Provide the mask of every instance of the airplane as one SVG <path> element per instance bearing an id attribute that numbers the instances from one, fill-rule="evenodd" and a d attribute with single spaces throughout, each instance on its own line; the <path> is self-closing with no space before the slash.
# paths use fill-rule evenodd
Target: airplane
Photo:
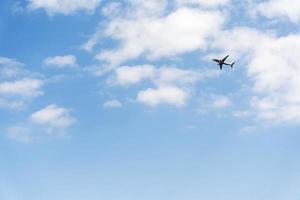
<path id="1" fill-rule="evenodd" d="M 222 59 L 214 59 L 216 58 L 212 59 L 212 61 L 217 62 L 220 68 L 221 71 L 223 67 L 223 65 L 225 65 L 231 66 L 231 69 L 235 63 L 236 62 L 230 63 L 230 64 L 225 62 L 225 60 L 230 56 L 228 55 Z"/>

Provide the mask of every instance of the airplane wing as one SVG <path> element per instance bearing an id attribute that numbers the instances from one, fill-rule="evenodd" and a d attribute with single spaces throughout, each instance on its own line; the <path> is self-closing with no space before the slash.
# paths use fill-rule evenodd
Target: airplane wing
<path id="1" fill-rule="evenodd" d="M 228 55 L 222 59 L 222 62 L 226 62 L 224 61 L 230 56 Z"/>
<path id="2" fill-rule="evenodd" d="M 212 61 L 217 62 L 219 62 L 219 60 L 214 58 L 213 60 L 212 58 Z"/>

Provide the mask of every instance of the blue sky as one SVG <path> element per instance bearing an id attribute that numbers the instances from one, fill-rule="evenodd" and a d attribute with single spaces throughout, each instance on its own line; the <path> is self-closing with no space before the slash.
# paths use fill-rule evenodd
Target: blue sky
<path id="1" fill-rule="evenodd" d="M 300 4 L 292 0 L 247 0 L 243 1 L 229 0 L 126 0 L 122 1 L 78 0 L 1 0 L 0 5 L 0 146 L 0 200 L 96 200 L 100 199 L 111 200 L 185 199 L 192 200 L 300 200 L 299 124 L 300 120 L 300 66 L 297 58 L 300 53 Z M 235 68 L 225 68 L 222 72 L 210 59 L 214 57 L 222 57 L 230 53 L 229 62 L 236 61 Z"/>

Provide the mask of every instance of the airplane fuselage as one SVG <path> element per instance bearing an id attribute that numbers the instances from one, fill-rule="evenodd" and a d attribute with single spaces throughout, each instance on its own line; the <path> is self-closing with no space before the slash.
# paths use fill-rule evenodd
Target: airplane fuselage
<path id="1" fill-rule="evenodd" d="M 220 68 L 221 71 L 223 67 L 223 65 L 231 66 L 231 69 L 235 63 L 236 62 L 230 63 L 226 63 L 225 61 L 229 56 L 228 54 L 225 58 L 221 59 L 212 59 L 212 61 L 217 62 Z"/>

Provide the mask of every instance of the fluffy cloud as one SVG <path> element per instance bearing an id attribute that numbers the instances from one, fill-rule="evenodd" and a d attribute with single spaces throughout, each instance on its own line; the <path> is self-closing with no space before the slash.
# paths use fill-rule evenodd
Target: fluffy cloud
<path id="1" fill-rule="evenodd" d="M 67 55 L 63 56 L 59 56 L 49 57 L 44 60 L 43 63 L 48 66 L 59 68 L 72 67 L 77 66 L 77 60 L 75 56 L 71 55 Z"/>
<path id="2" fill-rule="evenodd" d="M 248 73 L 255 81 L 253 89 L 259 95 L 253 99 L 253 104 L 260 112 L 259 117 L 265 119 L 276 121 L 300 121 L 300 82 L 299 78 L 300 74 L 300 65 L 297 56 L 300 52 L 300 35 L 289 35 L 283 37 L 275 38 L 271 41 L 267 41 L 256 50 L 254 58 L 250 61 Z"/>
<path id="3" fill-rule="evenodd" d="M 115 66 L 128 60 L 137 58 L 142 55 L 144 55 L 149 59 L 157 59 L 163 57 L 173 56 L 189 52 L 200 49 L 205 49 L 211 36 L 215 34 L 221 27 L 224 21 L 224 15 L 217 11 L 207 11 L 189 8 L 180 8 L 171 13 L 166 16 L 159 16 L 155 15 L 138 17 L 139 18 L 131 18 L 117 17 L 112 19 L 109 23 L 105 31 L 106 36 L 116 40 L 120 43 L 119 48 L 111 50 L 105 50 L 101 52 L 96 56 L 99 60 L 104 61 L 110 64 L 110 66 Z M 84 46 L 85 49 L 91 50 L 96 43 L 94 38 L 91 38 Z"/>
<path id="4" fill-rule="evenodd" d="M 137 101 L 144 104 L 152 106 L 156 106 L 160 104 L 167 104 L 177 106 L 183 106 L 186 102 L 189 96 L 189 94 L 184 90 L 180 88 L 173 86 L 161 86 L 155 89 L 150 88 L 143 91 L 140 91 L 137 96 Z"/>
<path id="5" fill-rule="evenodd" d="M 115 70 L 115 77 L 113 81 L 115 84 L 122 85 L 129 85 L 138 83 L 143 80 L 153 78 L 155 74 L 155 70 L 154 66 L 150 65 L 143 65 L 139 66 L 130 66 L 132 67 L 126 66 L 120 67 Z"/>
<path id="6" fill-rule="evenodd" d="M 24 106 L 30 100 L 43 94 L 42 88 L 44 84 L 44 80 L 40 78 L 38 74 L 33 73 L 25 69 L 24 68 L 24 64 L 12 59 L 0 57 L 0 107 L 5 108 L 19 108 Z"/>
<path id="7" fill-rule="evenodd" d="M 124 20 L 124 22 L 128 21 L 128 23 L 134 23 L 132 22 L 139 19 L 159 17 L 164 13 L 167 6 L 168 0 L 153 0 L 149 1 L 139 0 L 127 0 L 122 2 L 111 2 L 107 4 L 103 7 L 102 12 L 105 16 L 109 17 L 110 23 L 120 23 L 116 21 Z M 102 26 L 90 37 L 86 43 L 82 45 L 82 49 L 92 53 L 94 47 L 100 42 L 103 38 L 112 36 L 109 34 L 105 35 Z M 109 26 L 114 26 L 109 24 L 106 28 L 108 33 Z M 128 27 L 125 28 L 128 29 Z M 120 30 L 123 31 L 125 30 Z"/>
<path id="8" fill-rule="evenodd" d="M 43 81 L 38 79 L 35 79 L 28 78 L 24 79 L 15 81 L 5 82 L 0 83 L 0 95 L 7 95 L 11 96 L 14 95 L 22 97 L 35 97 L 43 94 L 43 92 L 41 90 L 42 84 L 43 86 Z"/>
<path id="9" fill-rule="evenodd" d="M 111 100 L 106 102 L 103 104 L 104 109 L 105 108 L 118 108 L 122 107 L 122 103 L 120 101 L 116 100 Z"/>
<path id="10" fill-rule="evenodd" d="M 286 18 L 290 20 L 291 22 L 298 23 L 300 22 L 300 3 L 299 1 L 291 0 L 267 0 L 257 5 L 257 10 L 263 15 L 269 18 Z"/>
<path id="11" fill-rule="evenodd" d="M 268 32 L 266 29 L 265 33 L 263 33 L 259 30 L 246 27 L 237 27 L 231 30 L 223 31 L 222 31 L 215 39 L 211 44 L 212 49 L 220 49 L 224 51 L 231 52 L 231 56 L 243 61 L 246 61 L 253 57 L 256 49 L 259 48 L 260 44 L 264 43 L 264 41 L 268 41 L 272 40 L 273 37 L 275 37 L 271 31 Z"/>
<path id="12" fill-rule="evenodd" d="M 235 56 L 245 63 L 247 67 L 247 74 L 252 83 L 253 96 L 251 101 L 251 105 L 255 111 L 258 119 L 260 119 L 275 122 L 300 122 L 300 78 L 300 65 L 298 60 L 298 56 L 300 53 L 300 35 L 294 34 L 279 37 L 271 33 L 263 33 L 259 31 L 247 28 L 236 28 L 236 29 L 229 31 L 220 37 L 216 42 L 222 50 L 225 41 L 230 44 L 228 48 L 234 52 Z M 255 41 L 255 43 L 249 42 L 247 41 Z M 243 61 L 242 57 L 247 57 Z"/>
<path id="13" fill-rule="evenodd" d="M 49 15 L 62 14 L 66 15 L 73 14 L 79 11 L 83 11 L 92 12 L 97 8 L 100 3 L 100 0 L 28 0 L 28 5 L 29 9 L 33 10 L 40 9 L 44 9 Z"/>
<path id="14" fill-rule="evenodd" d="M 191 85 L 199 80 L 212 77 L 218 76 L 220 72 L 210 71 L 211 70 L 205 71 L 197 71 L 177 68 L 175 67 L 166 67 L 156 68 L 152 65 L 139 65 L 135 66 L 123 66 L 116 69 L 113 76 L 109 81 L 114 84 L 123 86 L 136 84 L 147 80 L 152 82 L 156 85 L 180 85 L 182 86 L 187 85 Z"/>
<path id="15" fill-rule="evenodd" d="M 19 142 L 28 143 L 36 142 L 47 137 L 60 136 L 65 136 L 67 132 L 67 128 L 69 128 L 76 121 L 74 117 L 72 117 L 69 110 L 65 108 L 52 104 L 48 106 L 31 114 L 21 125 L 15 125 L 10 127 L 6 129 L 6 134 L 9 139 L 14 140 Z"/>
<path id="16" fill-rule="evenodd" d="M 212 71 L 199 71 L 189 70 L 172 67 L 166 67 L 156 68 L 151 65 L 141 65 L 137 66 L 126 66 L 120 67 L 114 70 L 115 71 L 113 76 L 109 81 L 115 85 L 126 86 L 135 85 L 143 81 L 147 81 L 155 86 L 143 90 L 138 92 L 137 97 L 137 101 L 144 104 L 152 106 L 156 106 L 160 104 L 167 104 L 175 106 L 181 106 L 185 105 L 190 96 L 195 84 L 197 81 L 218 76 L 219 73 Z"/>
<path id="17" fill-rule="evenodd" d="M 70 111 L 66 108 L 60 107 L 54 104 L 52 104 L 48 106 L 38 111 L 37 111 L 30 116 L 29 120 L 35 124 L 47 126 L 47 132 L 50 133 L 54 134 L 59 133 L 64 133 L 66 128 L 67 128 L 75 122 L 75 119 L 70 115 Z"/>

